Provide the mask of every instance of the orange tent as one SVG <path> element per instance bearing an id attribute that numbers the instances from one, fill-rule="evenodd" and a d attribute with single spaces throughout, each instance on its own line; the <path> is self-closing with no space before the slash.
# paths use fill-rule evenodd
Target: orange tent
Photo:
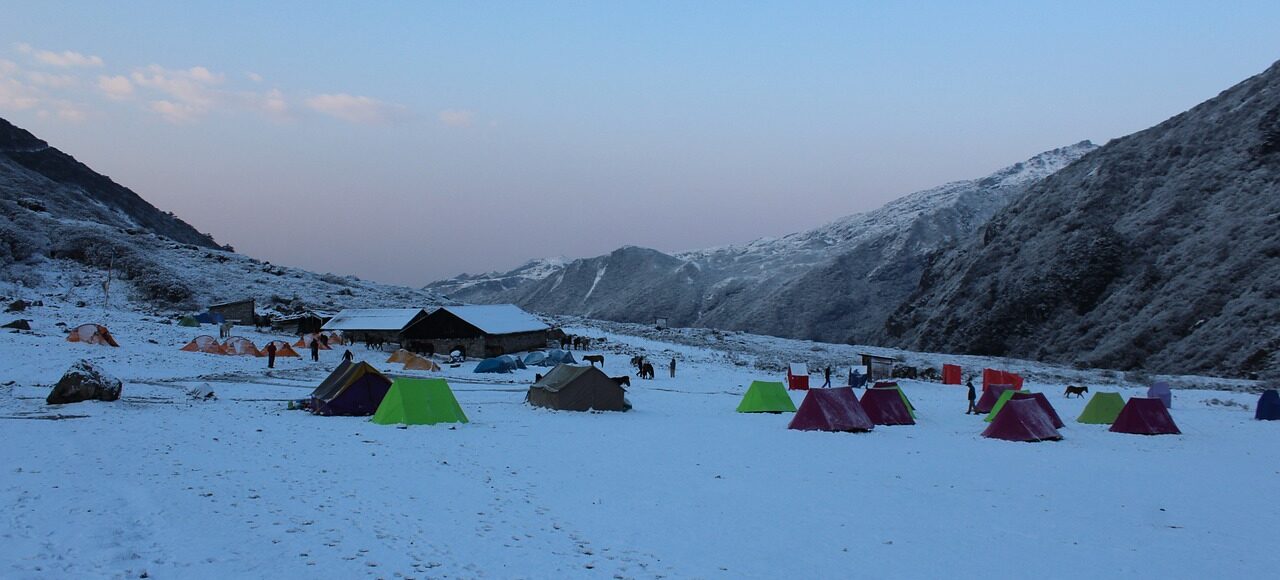
<path id="1" fill-rule="evenodd" d="M 338 331 L 326 331 L 321 333 L 328 337 L 328 341 L 330 345 L 342 345 L 346 344 L 346 342 Z"/>
<path id="2" fill-rule="evenodd" d="M 319 338 L 316 333 L 311 333 L 303 336 L 296 342 L 292 345 L 295 347 L 301 347 L 310 348 L 311 343 Z M 330 350 L 330 347 L 326 345 L 322 340 L 319 344 L 319 350 Z"/>
<path id="3" fill-rule="evenodd" d="M 223 346 L 225 354 L 245 356 L 261 356 L 259 350 L 253 342 L 243 337 L 231 337 L 224 341 Z"/>
<path id="4" fill-rule="evenodd" d="M 398 349 L 387 359 L 386 363 L 405 363 L 412 357 L 417 356 L 412 353 L 404 349 Z"/>
<path id="5" fill-rule="evenodd" d="M 219 344 L 216 339 L 208 335 L 201 335 L 193 339 L 179 350 L 190 352 L 201 352 L 213 354 L 227 354 L 222 345 Z"/>
<path id="6" fill-rule="evenodd" d="M 409 354 L 410 358 L 405 361 L 403 369 L 408 370 L 416 370 L 439 371 L 440 369 L 439 365 L 429 359 L 415 355 Z"/>
<path id="7" fill-rule="evenodd" d="M 276 357 L 295 357 L 300 358 L 300 355 L 295 351 L 293 349 L 288 342 L 277 340 L 268 343 L 259 349 L 260 355 L 264 357 L 268 356 L 266 349 L 266 346 L 273 344 L 277 347 Z"/>
<path id="8" fill-rule="evenodd" d="M 67 342 L 82 342 L 90 344 L 105 345 L 115 347 L 119 346 L 106 327 L 96 324 L 84 324 L 77 327 L 70 332 L 67 338 Z"/>

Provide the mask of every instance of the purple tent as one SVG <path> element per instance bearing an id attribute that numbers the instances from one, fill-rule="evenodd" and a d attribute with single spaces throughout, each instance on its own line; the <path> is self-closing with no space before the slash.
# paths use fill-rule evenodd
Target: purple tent
<path id="1" fill-rule="evenodd" d="M 1280 420 L 1280 394 L 1273 388 L 1262 393 L 1256 406 L 1255 419 L 1262 420 Z"/>
<path id="2" fill-rule="evenodd" d="M 319 415 L 360 416 L 369 416 L 374 414 L 390 387 L 391 381 L 370 365 L 362 361 L 355 364 L 344 362 L 311 394 L 312 412 Z"/>
<path id="3" fill-rule="evenodd" d="M 1012 395 L 1012 400 L 1025 399 L 1035 400 L 1050 419 L 1055 428 L 1064 428 L 1065 424 L 1047 398 L 1043 393 L 1029 393 L 1018 391 Z"/>
<path id="4" fill-rule="evenodd" d="M 861 405 L 867 415 L 875 425 L 914 425 L 915 423 L 910 411 L 906 404 L 900 391 L 896 388 L 867 388 L 861 400 Z"/>
<path id="5" fill-rule="evenodd" d="M 1171 409 L 1172 394 L 1169 385 L 1164 382 L 1156 382 L 1148 389 L 1147 398 L 1153 398 L 1160 399 L 1167 409 Z"/>
<path id="6" fill-rule="evenodd" d="M 851 387 L 810 389 L 789 425 L 788 429 L 805 430 L 838 431 L 854 432 L 871 430 L 875 425 L 860 404 Z"/>
<path id="7" fill-rule="evenodd" d="M 1007 401 L 988 427 L 982 432 L 982 436 L 1010 441 L 1031 442 L 1063 439 L 1055 428 L 1051 417 L 1033 397 L 1016 397 Z"/>
<path id="8" fill-rule="evenodd" d="M 975 405 L 976 411 L 981 414 L 990 413 L 995 404 L 999 399 L 1003 392 L 1012 388 L 1012 385 L 989 385 L 987 389 L 984 391 Z"/>
<path id="9" fill-rule="evenodd" d="M 1132 397 L 1127 402 L 1110 428 L 1112 432 L 1150 435 L 1169 434 L 1181 434 L 1179 430 L 1161 399 Z"/>

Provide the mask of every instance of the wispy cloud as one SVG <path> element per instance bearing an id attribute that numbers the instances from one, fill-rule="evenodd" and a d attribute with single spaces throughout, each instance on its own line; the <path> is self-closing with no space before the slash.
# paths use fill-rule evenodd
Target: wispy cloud
<path id="1" fill-rule="evenodd" d="M 356 124 L 385 124 L 404 118 L 407 114 L 407 109 L 401 105 L 391 104 L 369 97 L 341 93 L 339 94 L 321 94 L 305 99 L 306 106 L 316 112 Z"/>
<path id="2" fill-rule="evenodd" d="M 67 50 L 60 52 L 37 49 L 26 43 L 19 43 L 15 46 L 21 53 L 28 54 L 38 62 L 46 65 L 63 68 L 84 67 L 103 67 L 104 61 L 97 55 L 87 55 L 75 51 Z"/>
<path id="3" fill-rule="evenodd" d="M 471 110 L 453 109 L 447 109 L 439 112 L 438 119 L 444 124 L 451 127 L 467 127 L 472 125 L 474 114 Z"/>
<path id="4" fill-rule="evenodd" d="M 40 104 L 39 91 L 35 88 L 22 81 L 19 75 L 21 71 L 17 64 L 11 61 L 0 59 L 0 109 L 23 110 L 34 108 Z"/>
<path id="5" fill-rule="evenodd" d="M 135 93 L 133 84 L 126 76 L 108 76 L 104 75 L 98 77 L 97 87 L 107 97 L 114 100 L 125 100 L 133 97 Z"/>

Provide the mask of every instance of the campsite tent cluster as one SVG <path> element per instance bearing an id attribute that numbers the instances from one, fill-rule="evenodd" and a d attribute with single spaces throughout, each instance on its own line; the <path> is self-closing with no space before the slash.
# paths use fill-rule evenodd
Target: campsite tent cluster
<path id="1" fill-rule="evenodd" d="M 372 416 L 372 421 L 377 424 L 427 425 L 441 423 L 467 423 L 468 419 L 458 403 L 447 382 L 441 379 L 398 378 L 393 381 L 363 361 L 355 363 L 344 361 L 313 391 L 304 406 L 314 414 L 326 416 Z"/>

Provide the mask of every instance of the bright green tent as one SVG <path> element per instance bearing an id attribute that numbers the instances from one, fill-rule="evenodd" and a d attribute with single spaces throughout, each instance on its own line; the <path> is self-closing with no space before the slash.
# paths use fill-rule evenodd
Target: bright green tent
<path id="1" fill-rule="evenodd" d="M 182 317 L 178 323 L 179 326 L 188 327 L 199 327 L 200 325 L 199 321 L 195 317 L 191 315 L 187 315 Z"/>
<path id="2" fill-rule="evenodd" d="M 795 412 L 796 408 L 782 382 L 753 381 L 737 408 L 737 412 L 743 413 L 754 412 Z"/>
<path id="3" fill-rule="evenodd" d="M 1003 391 L 997 401 L 993 406 L 991 410 L 984 420 L 987 422 L 992 422 L 996 416 L 1003 407 L 1005 403 L 1011 399 L 1015 393 L 1034 394 L 1030 391 L 1016 391 L 1013 389 L 1008 389 Z"/>
<path id="4" fill-rule="evenodd" d="M 1077 420 L 1081 423 L 1092 424 L 1113 424 L 1125 405 L 1125 401 L 1119 393 L 1111 392 L 1098 392 L 1093 395 Z"/>
<path id="5" fill-rule="evenodd" d="M 411 425 L 445 423 L 468 423 L 467 419 L 445 379 L 427 379 L 397 378 L 393 382 L 370 421 L 380 425 L 397 424 Z"/>

